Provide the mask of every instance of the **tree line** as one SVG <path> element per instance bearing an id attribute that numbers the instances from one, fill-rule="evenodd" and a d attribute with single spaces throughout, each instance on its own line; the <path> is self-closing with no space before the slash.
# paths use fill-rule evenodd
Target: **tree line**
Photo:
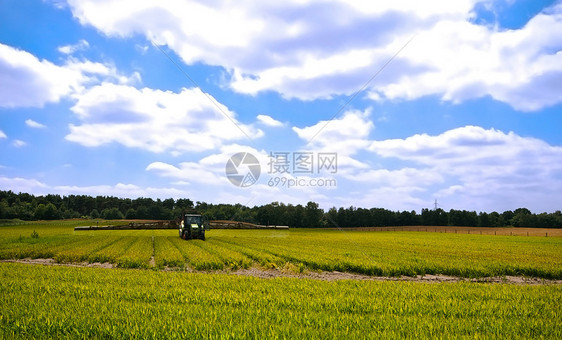
<path id="1" fill-rule="evenodd" d="M 520 208 L 513 211 L 495 212 L 479 212 L 463 210 L 422 209 L 420 214 L 415 211 L 394 211 L 378 208 L 334 207 L 325 212 L 316 202 L 309 202 L 305 205 L 294 205 L 275 202 L 260 206 L 249 207 L 238 204 L 211 204 L 203 202 L 194 202 L 189 199 L 166 199 L 138 198 L 134 199 L 105 196 L 72 195 L 62 196 L 53 194 L 38 196 L 26 193 L 15 193 L 11 191 L 0 191 L 0 219 L 47 220 L 81 218 L 104 219 L 138 219 L 171 220 L 180 218 L 182 213 L 188 211 L 197 211 L 210 220 L 233 220 L 264 225 L 287 225 L 291 227 L 370 227 L 393 226 L 460 226 L 483 227 L 502 227 L 506 226 L 523 227 L 562 228 L 562 211 L 536 214 L 525 208 Z"/>

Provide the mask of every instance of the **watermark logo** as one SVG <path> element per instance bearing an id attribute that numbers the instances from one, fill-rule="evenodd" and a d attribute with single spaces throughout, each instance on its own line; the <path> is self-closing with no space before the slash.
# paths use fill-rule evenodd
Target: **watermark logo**
<path id="1" fill-rule="evenodd" d="M 293 174 L 297 175 L 302 174 L 313 174 L 328 173 L 333 174 L 337 173 L 337 153 L 322 152 L 318 153 L 308 152 L 270 152 L 268 166 L 269 164 L 269 174 Z"/>
<path id="2" fill-rule="evenodd" d="M 248 187 L 256 183 L 259 178 L 261 171 L 261 167 L 257 158 L 250 153 L 245 152 L 241 152 L 233 155 L 227 162 L 225 169 L 226 176 L 233 185 L 240 187 Z"/>
<path id="3" fill-rule="evenodd" d="M 337 181 L 333 178 L 318 177 L 319 175 L 326 174 L 332 175 L 337 173 L 338 167 L 337 154 L 329 152 L 270 152 L 266 170 L 270 177 L 266 184 L 271 187 L 284 187 L 288 188 L 303 187 L 337 187 Z M 257 158 L 250 153 L 245 152 L 241 152 L 233 155 L 228 161 L 226 165 L 225 172 L 227 177 L 233 185 L 243 188 L 251 186 L 257 182 L 260 176 L 261 171 L 261 167 Z"/>

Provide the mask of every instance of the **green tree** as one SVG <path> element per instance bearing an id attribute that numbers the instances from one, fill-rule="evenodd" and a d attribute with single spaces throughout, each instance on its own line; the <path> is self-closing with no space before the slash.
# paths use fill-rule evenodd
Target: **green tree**
<path id="1" fill-rule="evenodd" d="M 60 218 L 59 212 L 58 211 L 56 207 L 53 203 L 43 204 L 44 203 L 40 204 L 39 204 L 35 210 L 34 214 L 34 218 L 38 220 L 54 220 Z"/>
<path id="2" fill-rule="evenodd" d="M 107 220 L 114 219 L 123 219 L 124 217 L 120 210 L 114 207 L 114 208 L 107 209 L 107 208 L 102 211 L 101 216 L 104 219 L 109 219 Z"/>
<path id="3" fill-rule="evenodd" d="M 80 216 L 81 215 L 77 212 L 71 209 L 67 209 L 63 211 L 61 215 L 63 217 L 61 218 L 68 219 L 79 218 Z"/>
<path id="4" fill-rule="evenodd" d="M 170 210 L 173 210 L 175 206 L 175 202 L 174 199 L 170 198 L 169 199 L 165 199 L 162 203 L 163 207 Z"/>
<path id="5" fill-rule="evenodd" d="M 10 210 L 11 210 L 6 200 L 5 199 L 1 199 L 3 200 L 0 200 L 0 219 L 5 219 L 10 218 L 9 215 L 11 214 Z"/>
<path id="6" fill-rule="evenodd" d="M 318 204 L 314 202 L 310 201 L 309 201 L 305 207 L 304 212 L 304 226 L 307 227 L 320 227 L 321 225 L 321 220 L 324 213 L 322 209 L 320 209 Z"/>
<path id="7" fill-rule="evenodd" d="M 291 205 L 287 206 L 284 213 L 283 222 L 290 227 L 295 228 L 303 227 L 305 222 L 304 223 L 305 213 L 305 208 L 299 204 L 295 206 Z"/>
<path id="8" fill-rule="evenodd" d="M 148 209 L 146 206 L 139 206 L 136 210 L 136 218 L 141 219 L 149 219 L 150 217 Z"/>
<path id="9" fill-rule="evenodd" d="M 98 210 L 94 208 L 94 209 L 91 210 L 90 215 L 89 213 L 90 218 L 95 219 L 96 219 L 100 218 L 100 214 Z"/>
<path id="10" fill-rule="evenodd" d="M 137 213 L 135 209 L 131 208 L 129 208 L 126 213 L 125 216 L 126 219 L 136 219 L 137 217 Z"/>

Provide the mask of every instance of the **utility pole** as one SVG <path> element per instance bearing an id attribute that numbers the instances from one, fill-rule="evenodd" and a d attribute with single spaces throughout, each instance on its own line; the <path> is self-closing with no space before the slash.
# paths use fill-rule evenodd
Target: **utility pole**
<path id="1" fill-rule="evenodd" d="M 435 199 L 434 206 L 434 210 L 436 211 L 438 207 L 437 199 Z"/>

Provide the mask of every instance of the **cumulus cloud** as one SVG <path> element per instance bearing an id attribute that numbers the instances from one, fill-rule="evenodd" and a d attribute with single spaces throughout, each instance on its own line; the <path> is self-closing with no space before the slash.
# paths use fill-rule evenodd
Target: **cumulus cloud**
<path id="1" fill-rule="evenodd" d="M 371 109 L 369 108 L 363 111 L 357 110 L 347 111 L 340 117 L 331 120 L 321 121 L 313 125 L 300 128 L 296 127 L 291 128 L 305 144 L 302 149 L 304 151 L 313 151 L 317 157 L 319 153 L 336 153 L 337 170 L 338 176 L 343 176 L 347 178 L 354 178 L 357 174 L 357 170 L 366 170 L 372 168 L 372 164 L 368 164 L 363 157 L 357 157 L 356 154 L 361 151 L 366 149 L 370 144 L 369 135 L 374 128 L 374 125 L 370 119 Z"/>
<path id="2" fill-rule="evenodd" d="M 28 52 L 0 43 L 0 94 L 0 107 L 14 108 L 19 107 L 42 107 L 47 103 L 56 103 L 66 96 L 77 96 L 88 86 L 107 80 L 115 81 L 121 83 L 129 83 L 139 81 L 139 75 L 135 73 L 131 76 L 120 75 L 114 67 L 100 63 L 69 58 L 63 66 L 56 65 L 47 60 L 40 60 Z"/>
<path id="3" fill-rule="evenodd" d="M 434 198 L 445 200 L 448 207 L 489 211 L 491 206 L 512 209 L 525 205 L 535 209 L 557 210 L 556 204 L 562 197 L 562 147 L 550 145 L 542 140 L 493 129 L 487 129 L 477 126 L 466 126 L 446 131 L 438 135 L 418 134 L 402 139 L 372 140 L 370 134 L 374 127 L 369 119 L 367 112 L 350 111 L 331 122 L 320 122 L 312 126 L 293 129 L 302 140 L 308 142 L 307 147 L 316 147 L 318 151 L 332 149 L 338 153 L 338 170 L 336 176 L 341 184 L 346 183 L 346 192 L 353 194 L 354 202 L 363 203 L 367 206 L 383 206 L 398 209 L 419 209 L 420 205 L 429 207 Z M 334 202 L 341 202 L 346 205 L 345 197 L 338 198 L 337 194 L 333 196 Z"/>
<path id="4" fill-rule="evenodd" d="M 148 88 L 138 89 L 130 86 L 105 83 L 86 90 L 71 109 L 84 124 L 78 125 L 70 124 L 70 133 L 65 139 L 87 146 L 92 147 L 114 142 L 130 147 L 139 148 L 155 152 L 169 151 L 177 154 L 188 151 L 199 152 L 219 148 L 225 141 L 250 140 L 261 137 L 264 133 L 250 125 L 243 124 L 236 119 L 236 114 L 197 88 L 185 89 L 178 93 L 167 91 L 154 90 Z"/>
<path id="5" fill-rule="evenodd" d="M 25 147 L 27 144 L 28 143 L 22 140 L 17 139 L 12 142 L 12 145 L 17 148 Z"/>
<path id="6" fill-rule="evenodd" d="M 161 162 L 153 162 L 147 166 L 146 171 L 150 171 L 155 173 L 159 176 L 182 182 L 182 184 L 202 183 L 202 184 L 215 186 L 220 185 L 230 188 L 232 185 L 228 180 L 225 173 L 225 168 L 228 160 L 234 155 L 241 152 L 249 153 L 255 156 L 263 167 L 268 163 L 268 156 L 265 151 L 256 149 L 251 147 L 237 144 L 222 145 L 218 151 L 206 156 L 195 162 L 181 162 L 177 165 Z"/>
<path id="7" fill-rule="evenodd" d="M 7 136 L 1 129 L 0 131 L 0 139 L 6 139 L 7 137 Z"/>
<path id="8" fill-rule="evenodd" d="M 347 176 L 350 180 L 368 183 L 371 185 L 379 187 L 385 187 L 390 185 L 394 188 L 402 188 L 406 187 L 419 189 L 420 188 L 442 182 L 443 178 L 442 174 L 436 172 L 431 169 L 420 169 L 407 167 L 395 170 L 383 169 L 373 169 L 354 172 Z"/>
<path id="9" fill-rule="evenodd" d="M 154 198 L 183 198 L 187 197 L 188 192 L 179 189 L 168 187 L 143 187 L 133 184 L 118 183 L 114 185 L 75 186 L 53 186 L 52 191 L 63 195 L 70 194 L 81 194 L 93 196 L 100 195 L 107 195 L 126 198 L 151 197 Z"/>
<path id="10" fill-rule="evenodd" d="M 58 66 L 46 60 L 41 61 L 31 54 L 0 43 L 0 76 L 0 107 L 41 107 L 48 102 L 57 102 L 63 96 L 68 94 L 80 84 L 80 75 L 67 69 Z"/>
<path id="11" fill-rule="evenodd" d="M 37 122 L 31 119 L 27 119 L 25 122 L 25 124 L 29 127 L 37 129 L 43 129 L 47 127 L 43 124 Z"/>
<path id="12" fill-rule="evenodd" d="M 265 204 L 275 201 L 297 204 L 305 204 L 311 199 L 319 201 L 325 196 L 307 192 L 303 195 L 303 190 L 288 190 L 281 188 L 273 188 L 263 183 L 258 183 L 248 188 L 243 189 L 235 187 L 227 181 L 219 191 L 216 185 L 210 187 L 208 183 L 204 181 L 190 180 L 190 184 L 182 188 L 176 185 L 164 186 L 142 186 L 130 183 L 103 184 L 82 186 L 78 185 L 52 185 L 33 178 L 9 177 L 0 175 L 0 190 L 11 190 L 15 192 L 23 192 L 38 195 L 53 194 L 68 195 L 111 196 L 127 198 L 150 197 L 154 199 L 175 198 L 189 198 L 199 201 L 213 203 L 239 203 L 249 206 Z M 157 165 L 149 171 L 157 171 Z"/>
<path id="13" fill-rule="evenodd" d="M 403 74 L 387 83 L 377 82 L 370 94 L 373 99 L 414 99 L 427 95 L 438 94 L 444 100 L 456 103 L 489 95 L 495 99 L 504 102 L 521 111 L 534 111 L 562 102 L 562 84 L 559 80 L 562 74 L 562 38 L 554 32 L 562 29 L 562 4 L 559 4 L 531 19 L 523 28 L 516 30 L 500 30 L 496 28 L 476 25 L 466 21 L 440 21 L 431 28 L 420 33 L 408 48 L 407 57 L 416 70 Z"/>
<path id="14" fill-rule="evenodd" d="M 270 116 L 262 114 L 261 114 L 256 117 L 259 122 L 264 125 L 271 127 L 281 127 L 285 125 L 284 123 L 277 120 L 276 120 Z"/>
<path id="15" fill-rule="evenodd" d="M 0 176 L 0 190 L 11 190 L 15 192 L 34 193 L 41 194 L 48 193 L 49 186 L 39 180 L 19 177 L 10 177 Z"/>
<path id="16" fill-rule="evenodd" d="M 126 37 L 140 34 L 160 45 L 169 45 L 188 65 L 200 62 L 224 67 L 230 74 L 227 85 L 239 93 L 255 94 L 265 91 L 276 91 L 285 97 L 307 100 L 352 94 L 359 88 L 415 34 L 415 39 L 375 80 L 366 91 L 373 100 L 412 99 L 434 94 L 454 103 L 469 99 L 490 96 L 523 111 L 532 111 L 560 103 L 561 84 L 558 80 L 561 74 L 562 36 L 554 33 L 562 30 L 562 4 L 557 3 L 531 19 L 524 27 L 514 30 L 503 30 L 496 25 L 478 26 L 474 7 L 480 0 L 418 2 L 405 0 L 377 2 L 361 1 L 293 1 L 257 3 L 250 1 L 215 1 L 208 4 L 174 1 L 141 4 L 133 0 L 111 1 L 68 1 L 75 17 L 84 25 L 91 25 L 108 35 Z"/>
<path id="17" fill-rule="evenodd" d="M 89 44 L 87 40 L 81 39 L 75 44 L 66 45 L 58 47 L 58 51 L 64 54 L 72 54 L 78 51 L 82 51 L 88 49 L 90 45 Z"/>
<path id="18" fill-rule="evenodd" d="M 307 143 L 307 147 L 311 147 L 320 150 L 338 152 L 343 155 L 348 155 L 353 154 L 358 150 L 368 147 L 368 137 L 370 133 L 374 128 L 374 125 L 370 119 L 371 109 L 366 109 L 365 111 L 351 110 L 346 112 L 340 117 L 335 118 L 331 120 L 321 121 L 311 126 L 301 128 L 297 127 L 292 128 L 299 138 Z"/>
<path id="19" fill-rule="evenodd" d="M 245 205 L 266 204 L 275 201 L 287 203 L 303 204 L 314 198 L 323 198 L 328 202 L 328 198 L 321 194 L 324 189 L 323 187 L 302 186 L 272 185 L 270 181 L 277 177 L 282 177 L 286 180 L 296 180 L 296 175 L 292 173 L 286 173 L 282 174 L 271 172 L 269 165 L 271 159 L 269 154 L 264 150 L 259 150 L 252 147 L 236 144 L 230 144 L 222 147 L 215 152 L 196 161 L 189 161 L 172 164 L 164 162 L 153 162 L 146 167 L 146 171 L 153 173 L 158 176 L 169 180 L 177 185 L 186 186 L 193 190 L 197 190 L 202 199 L 212 202 L 225 203 L 240 203 Z M 256 157 L 261 167 L 260 176 L 256 183 L 248 187 L 241 188 L 234 185 L 229 181 L 226 172 L 227 161 L 234 155 L 241 152 L 249 153 Z M 307 180 L 311 178 L 298 176 L 299 178 Z M 242 167 L 239 171 L 245 171 Z"/>
<path id="20" fill-rule="evenodd" d="M 486 129 L 476 126 L 467 126 L 446 131 L 438 136 L 431 136 L 427 134 L 419 134 L 403 139 L 392 139 L 381 141 L 373 141 L 368 149 L 384 157 L 392 157 L 415 161 L 423 164 L 445 166 L 452 168 L 458 164 L 469 163 L 477 166 L 495 164 L 499 165 L 512 164 L 514 160 L 518 160 L 517 164 L 529 164 L 529 166 L 544 165 L 555 160 L 562 152 L 562 147 L 552 146 L 541 140 L 528 137 L 522 137 L 512 132 L 507 133 L 494 129 Z"/>
<path id="21" fill-rule="evenodd" d="M 358 207 L 382 207 L 394 210 L 415 210 L 419 212 L 421 207 L 428 207 L 432 201 L 428 201 L 424 196 L 425 188 L 421 186 L 404 186 L 384 185 L 373 187 L 367 187 L 363 184 L 364 188 L 361 190 L 345 192 L 345 195 L 339 195 L 333 196 L 330 200 L 326 200 L 329 207 L 348 207 L 350 204 L 350 196 L 354 198 L 353 204 Z"/>
<path id="22" fill-rule="evenodd" d="M 113 185 L 104 184 L 88 186 L 64 185 L 50 185 L 36 179 L 30 178 L 0 176 L 0 190 L 11 190 L 15 192 L 22 192 L 35 194 L 38 195 L 49 194 L 72 195 L 70 194 L 81 195 L 79 194 L 94 196 L 101 195 L 128 198 L 148 197 L 157 198 L 182 198 L 189 197 L 189 193 L 172 187 L 143 187 L 133 184 L 118 183 Z"/>
<path id="23" fill-rule="evenodd" d="M 193 182 L 202 183 L 209 185 L 213 185 L 226 184 L 224 173 L 220 176 L 214 171 L 213 171 L 206 166 L 196 162 L 182 162 L 177 166 L 162 162 L 153 162 L 147 166 L 146 170 L 155 172 L 160 176 L 170 178 L 177 180 L 181 180 L 181 183 L 185 185 L 189 184 Z"/>
<path id="24" fill-rule="evenodd" d="M 506 133 L 498 130 L 472 126 L 468 126 L 450 130 L 435 136 L 419 134 L 403 139 L 392 139 L 372 142 L 368 149 L 381 157 L 398 159 L 414 163 L 419 171 L 432 174 L 437 181 L 431 181 L 431 178 L 418 177 L 419 185 L 427 190 L 435 190 L 435 196 L 447 199 L 453 207 L 470 207 L 487 211 L 489 206 L 503 205 L 506 210 L 516 204 L 537 209 L 556 209 L 556 202 L 561 199 L 560 190 L 562 186 L 562 147 L 553 146 L 539 139 L 520 136 L 512 132 Z M 435 187 L 436 182 L 441 185 Z"/>

